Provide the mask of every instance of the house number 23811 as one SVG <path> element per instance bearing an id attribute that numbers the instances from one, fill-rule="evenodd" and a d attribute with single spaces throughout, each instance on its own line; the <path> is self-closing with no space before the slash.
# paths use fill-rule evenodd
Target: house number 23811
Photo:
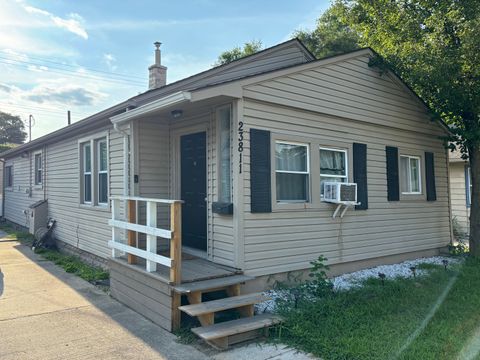
<path id="1" fill-rule="evenodd" d="M 238 142 L 239 162 L 239 171 L 240 175 L 242 172 L 243 161 L 242 157 L 243 147 L 244 143 L 243 145 L 244 136 L 243 134 L 244 132 L 243 127 L 244 125 L 242 121 L 241 120 L 238 124 Z"/>

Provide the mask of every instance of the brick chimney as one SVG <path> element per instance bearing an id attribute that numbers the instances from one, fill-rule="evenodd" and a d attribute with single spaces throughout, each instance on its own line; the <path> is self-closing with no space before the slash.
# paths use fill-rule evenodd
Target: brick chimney
<path id="1" fill-rule="evenodd" d="M 165 86 L 166 84 L 166 75 L 167 67 L 161 65 L 161 55 L 160 48 L 161 42 L 155 42 L 154 44 L 156 48 L 155 51 L 155 63 L 149 67 L 149 89 L 153 89 Z"/>

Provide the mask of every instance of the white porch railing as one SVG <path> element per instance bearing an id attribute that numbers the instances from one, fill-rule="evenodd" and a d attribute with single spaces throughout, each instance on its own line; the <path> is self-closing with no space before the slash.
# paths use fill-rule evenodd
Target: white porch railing
<path id="1" fill-rule="evenodd" d="M 112 239 L 108 244 L 112 249 L 112 257 L 115 258 L 119 256 L 119 251 L 127 253 L 127 262 L 134 265 L 137 261 L 137 257 L 142 258 L 146 260 L 146 272 L 156 272 L 158 263 L 170 268 L 170 281 L 175 284 L 181 283 L 181 205 L 183 201 L 125 196 L 111 196 L 112 208 L 112 217 L 108 224 L 112 227 Z M 170 229 L 162 229 L 157 227 L 157 203 L 170 204 Z M 157 254 L 157 237 L 159 237 L 170 240 L 170 257 L 164 256 Z M 138 202 L 146 202 L 146 225 L 142 225 L 137 223 L 136 211 Z M 146 250 L 139 249 L 136 245 L 136 233 L 142 233 L 146 235 Z M 127 221 L 119 218 L 120 214 L 120 206 L 122 202 L 127 203 Z M 127 244 L 120 240 L 122 230 L 128 230 Z"/>

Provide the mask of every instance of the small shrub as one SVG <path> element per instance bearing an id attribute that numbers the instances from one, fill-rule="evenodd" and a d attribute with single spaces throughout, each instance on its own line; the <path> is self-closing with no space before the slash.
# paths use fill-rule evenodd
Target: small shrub
<path id="1" fill-rule="evenodd" d="M 459 241 L 456 245 L 451 245 L 453 244 L 448 245 L 448 249 L 451 255 L 464 255 L 469 253 L 469 248 L 467 244 L 463 242 Z"/>
<path id="2" fill-rule="evenodd" d="M 318 259 L 312 262 L 311 261 L 312 268 L 309 276 L 313 280 L 307 281 L 306 285 L 310 290 L 312 294 L 319 297 L 323 296 L 332 292 L 333 288 L 333 283 L 329 280 L 327 276 L 327 272 L 330 268 L 324 263 L 328 260 L 321 254 Z"/>

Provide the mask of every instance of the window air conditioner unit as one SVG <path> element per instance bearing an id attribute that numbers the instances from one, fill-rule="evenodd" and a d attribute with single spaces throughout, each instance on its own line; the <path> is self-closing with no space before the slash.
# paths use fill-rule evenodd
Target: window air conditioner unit
<path id="1" fill-rule="evenodd" d="M 324 196 L 323 201 L 337 204 L 356 205 L 357 203 L 357 183 L 327 182 L 324 182 Z"/>

